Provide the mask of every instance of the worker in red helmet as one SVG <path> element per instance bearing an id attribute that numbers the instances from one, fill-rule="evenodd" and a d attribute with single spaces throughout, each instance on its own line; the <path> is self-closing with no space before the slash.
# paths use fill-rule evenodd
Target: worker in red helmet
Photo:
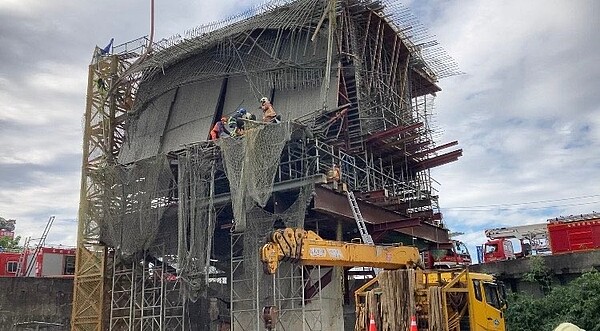
<path id="1" fill-rule="evenodd" d="M 215 123 L 215 124 L 210 132 L 211 140 L 215 140 L 219 138 L 224 134 L 230 135 L 230 133 L 227 128 L 227 124 L 228 118 L 224 115 L 219 122 Z"/>
<path id="2" fill-rule="evenodd" d="M 277 115 L 271 103 L 268 98 L 264 97 L 260 99 L 261 106 L 258 108 L 262 109 L 263 113 L 263 122 L 272 123 L 277 123 L 279 122 L 277 116 Z"/>

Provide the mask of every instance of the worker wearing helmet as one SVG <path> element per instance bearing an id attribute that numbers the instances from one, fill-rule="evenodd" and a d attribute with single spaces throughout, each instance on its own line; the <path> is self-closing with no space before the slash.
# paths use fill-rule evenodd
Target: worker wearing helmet
<path id="1" fill-rule="evenodd" d="M 238 119 L 252 120 L 256 120 L 256 116 L 247 111 L 245 108 L 239 108 L 232 116 L 233 118 Z"/>
<path id="2" fill-rule="evenodd" d="M 219 122 L 215 123 L 215 124 L 210 132 L 211 140 L 215 140 L 221 137 L 224 133 L 228 135 L 230 135 L 230 133 L 227 129 L 227 124 L 228 118 L 224 115 Z"/>
<path id="3" fill-rule="evenodd" d="M 234 112 L 228 123 L 230 128 L 234 129 L 235 136 L 240 136 L 244 134 L 244 123 L 243 119 L 248 120 L 254 120 L 257 118 L 250 113 L 244 108 L 240 108 Z"/>
<path id="4" fill-rule="evenodd" d="M 243 109 L 244 111 L 242 115 L 242 118 L 246 120 L 251 120 L 255 121 L 256 120 L 256 116 L 253 114 L 249 112 L 244 109 Z"/>
<path id="5" fill-rule="evenodd" d="M 268 98 L 264 97 L 259 100 L 261 104 L 260 108 L 263 112 L 263 122 L 273 123 L 277 123 L 277 115 L 273 108 L 273 107 L 271 103 Z"/>

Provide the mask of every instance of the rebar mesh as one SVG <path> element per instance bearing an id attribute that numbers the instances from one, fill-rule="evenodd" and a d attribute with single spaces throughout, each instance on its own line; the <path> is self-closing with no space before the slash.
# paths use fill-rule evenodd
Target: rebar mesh
<path id="1" fill-rule="evenodd" d="M 102 197 L 97 201 L 101 205 L 91 210 L 93 218 L 100 220 L 101 231 L 100 240 L 109 246 L 114 248 L 124 255 L 131 255 L 141 250 L 148 249 L 153 242 L 161 219 L 168 204 L 168 194 L 173 178 L 166 155 L 159 155 L 127 166 L 117 164 L 104 167 L 94 172 L 92 176 L 99 176 L 95 181 L 104 183 L 104 189 Z"/>

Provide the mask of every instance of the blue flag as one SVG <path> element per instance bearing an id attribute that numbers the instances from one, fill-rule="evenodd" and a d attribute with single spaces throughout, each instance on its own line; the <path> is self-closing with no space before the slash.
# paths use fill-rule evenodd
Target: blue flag
<path id="1" fill-rule="evenodd" d="M 114 41 L 114 37 L 113 39 L 112 37 L 108 45 L 104 48 L 100 50 L 100 53 L 103 55 L 108 54 L 111 50 Z"/>

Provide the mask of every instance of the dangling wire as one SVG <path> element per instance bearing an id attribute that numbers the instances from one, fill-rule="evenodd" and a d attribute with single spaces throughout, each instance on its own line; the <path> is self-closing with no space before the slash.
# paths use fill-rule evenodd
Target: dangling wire
<path id="1" fill-rule="evenodd" d="M 250 76 L 245 66 L 241 56 L 237 48 L 231 39 L 229 39 L 231 46 L 235 51 L 237 55 L 245 75 L 248 83 L 255 98 L 255 100 L 259 100 L 260 99 L 262 95 L 254 85 Z"/>

